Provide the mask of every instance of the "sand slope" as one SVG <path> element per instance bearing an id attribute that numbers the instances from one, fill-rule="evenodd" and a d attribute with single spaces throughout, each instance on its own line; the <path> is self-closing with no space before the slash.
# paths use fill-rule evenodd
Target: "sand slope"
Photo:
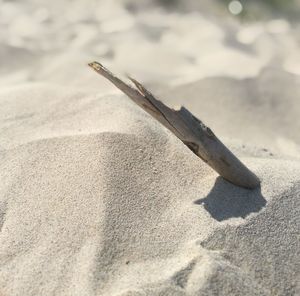
<path id="1" fill-rule="evenodd" d="M 249 191 L 233 186 L 220 178 L 176 138 L 126 98 L 120 95 L 102 96 L 95 93 L 43 85 L 26 85 L 14 90 L 4 91 L 0 94 L 1 108 L 1 227 L 0 287 L 3 295 L 239 295 L 296 295 L 299 272 L 299 227 L 300 161 L 271 156 L 265 151 L 245 145 L 242 158 L 262 180 L 261 190 Z M 236 150 L 241 148 L 227 140 Z"/>

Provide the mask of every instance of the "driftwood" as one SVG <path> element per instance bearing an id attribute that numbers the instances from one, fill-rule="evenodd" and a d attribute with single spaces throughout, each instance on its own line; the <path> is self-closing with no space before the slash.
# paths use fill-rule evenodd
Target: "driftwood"
<path id="1" fill-rule="evenodd" d="M 225 179 L 234 184 L 249 189 L 253 189 L 259 186 L 260 182 L 257 176 L 253 173 L 217 138 L 213 132 L 190 112 L 186 108 L 182 107 L 178 110 L 171 109 L 158 100 L 141 84 L 133 78 L 128 77 L 136 87 L 136 89 L 125 83 L 114 75 L 98 62 L 93 62 L 88 65 L 97 72 L 112 82 L 118 88 L 122 91 L 138 105 L 156 119 L 173 133 L 198 156 L 209 165 Z"/>

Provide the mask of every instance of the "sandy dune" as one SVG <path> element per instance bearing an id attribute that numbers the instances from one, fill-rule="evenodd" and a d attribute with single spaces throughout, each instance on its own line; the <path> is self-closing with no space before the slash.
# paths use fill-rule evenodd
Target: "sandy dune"
<path id="1" fill-rule="evenodd" d="M 232 295 L 300 295 L 300 140 L 299 136 L 300 122 L 300 80 L 298 70 L 299 28 L 282 19 L 240 26 L 237 21 L 220 19 L 197 13 L 168 12 L 147 4 L 148 13 L 138 8 L 134 13 L 128 9 L 128 1 L 116 1 L 113 7 L 110 1 L 100 1 L 85 10 L 83 1 L 75 1 L 69 11 L 67 1 L 60 5 L 57 1 L 40 8 L 34 0 L 29 6 L 18 3 L 3 5 L 11 17 L 22 16 L 26 29 L 2 17 L 2 30 L 9 30 L 9 34 L 1 37 L 0 110 L 0 295 Z M 237 187 L 223 180 L 172 134 L 105 81 L 83 65 L 94 58 L 116 70 L 130 72 L 148 85 L 170 106 L 183 104 L 213 129 L 216 133 L 261 179 L 261 188 L 251 191 Z M 63 20 L 59 7 L 67 10 Z M 32 18 L 27 16 L 33 6 Z"/>

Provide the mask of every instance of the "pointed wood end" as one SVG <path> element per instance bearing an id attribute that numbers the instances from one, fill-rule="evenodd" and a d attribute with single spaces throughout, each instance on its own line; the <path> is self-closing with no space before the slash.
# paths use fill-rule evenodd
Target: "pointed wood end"
<path id="1" fill-rule="evenodd" d="M 100 63 L 93 61 L 95 62 L 92 62 L 88 63 L 88 67 L 89 66 L 96 71 L 99 71 L 104 68 L 103 65 L 100 64 Z"/>

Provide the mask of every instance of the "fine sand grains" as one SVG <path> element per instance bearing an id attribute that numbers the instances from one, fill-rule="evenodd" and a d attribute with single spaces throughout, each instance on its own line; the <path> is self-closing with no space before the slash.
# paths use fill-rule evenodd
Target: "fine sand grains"
<path id="1" fill-rule="evenodd" d="M 298 160 L 282 156 L 273 156 L 244 142 L 246 149 L 227 141 L 242 156 L 242 160 L 262 179 L 262 188 L 252 191 L 236 187 L 223 180 L 167 130 L 123 96 L 101 96 L 91 93 L 43 85 L 26 85 L 15 90 L 3 91 L 0 96 L 1 107 L 1 161 L 0 165 L 1 183 L 0 285 L 3 295 L 289 295 L 296 295 L 299 272 L 299 254 L 300 164 Z"/>

